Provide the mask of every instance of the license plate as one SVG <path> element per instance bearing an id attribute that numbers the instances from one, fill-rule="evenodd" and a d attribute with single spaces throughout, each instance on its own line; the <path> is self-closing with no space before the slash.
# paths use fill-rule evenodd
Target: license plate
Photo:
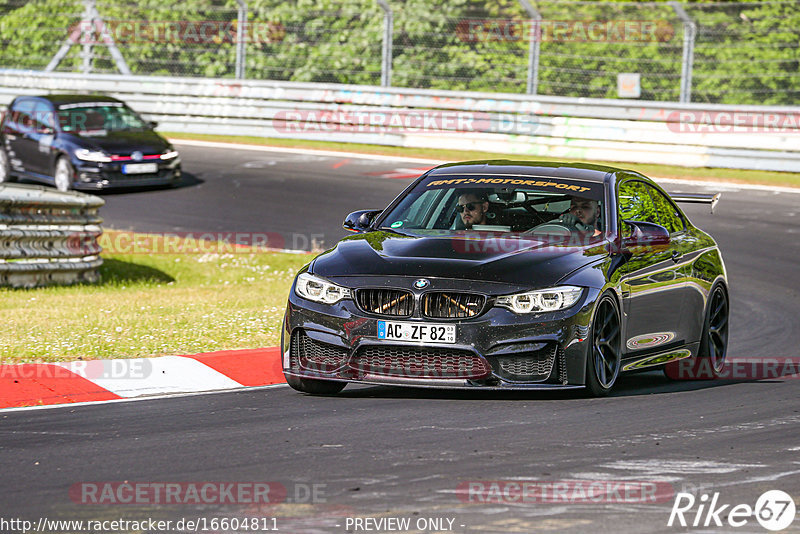
<path id="1" fill-rule="evenodd" d="M 138 164 L 126 164 L 122 166 L 122 174 L 143 174 L 156 173 L 158 170 L 158 163 L 140 163 Z"/>
<path id="2" fill-rule="evenodd" d="M 407 323 L 384 321 L 378 321 L 377 335 L 378 339 L 405 341 L 425 343 L 455 343 L 456 331 L 456 324 Z"/>

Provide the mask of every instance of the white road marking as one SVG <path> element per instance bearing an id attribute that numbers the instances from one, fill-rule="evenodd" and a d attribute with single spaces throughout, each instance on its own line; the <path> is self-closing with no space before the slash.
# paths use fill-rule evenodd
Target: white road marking
<path id="1" fill-rule="evenodd" d="M 299 148 L 275 147 L 234 143 L 217 142 L 177 139 L 169 139 L 173 144 L 213 148 L 220 148 L 257 151 L 311 155 L 323 155 L 344 158 L 356 158 L 383 161 L 390 161 L 420 163 L 434 165 L 438 165 L 451 162 L 453 160 L 440 160 L 432 159 L 357 153 Z M 708 181 L 692 179 L 663 178 L 651 176 L 658 183 L 672 183 L 716 188 L 725 187 L 731 191 L 748 190 L 759 190 L 777 193 L 800 193 L 800 188 L 796 188 L 754 184 L 745 184 L 721 181 Z M 497 154 L 497 159 L 507 159 L 510 155 Z M 634 167 L 637 164 L 629 164 Z"/>
<path id="2" fill-rule="evenodd" d="M 92 401 L 72 403 L 5 408 L 0 409 L 0 413 L 6 413 L 26 411 L 58 409 L 109 404 L 159 400 L 207 395 L 212 395 L 236 392 L 246 392 L 267 389 L 290 387 L 285 383 L 260 386 L 241 386 L 233 389 L 184 393 L 178 393 L 117 399 L 98 401 Z"/>
<path id="3" fill-rule="evenodd" d="M 391 161 L 419 163 L 436 165 L 448 162 L 441 160 L 434 160 L 422 158 L 417 158 L 344 152 L 337 151 L 297 148 L 275 147 L 235 143 L 215 142 L 191 140 L 179 139 L 170 139 L 173 144 L 213 148 L 220 148 L 269 152 L 325 156 L 330 156 L 340 158 L 353 158 L 368 159 L 380 161 Z"/>
<path id="4" fill-rule="evenodd" d="M 765 468 L 766 464 L 739 464 L 726 462 L 670 460 L 662 459 L 649 459 L 645 460 L 621 460 L 601 465 L 601 467 L 636 472 L 643 475 L 657 475 L 665 473 L 688 474 L 724 474 L 738 471 L 747 468 Z"/>

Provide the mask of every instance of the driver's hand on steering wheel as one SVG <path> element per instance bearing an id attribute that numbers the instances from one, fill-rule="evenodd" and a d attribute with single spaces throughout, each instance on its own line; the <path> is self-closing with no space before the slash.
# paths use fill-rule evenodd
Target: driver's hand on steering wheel
<path id="1" fill-rule="evenodd" d="M 565 224 L 569 226 L 576 226 L 579 221 L 577 217 L 573 214 L 568 212 L 561 215 L 558 220 Z"/>
<path id="2" fill-rule="evenodd" d="M 580 221 L 577 216 L 568 212 L 561 215 L 558 220 L 564 224 L 575 228 L 581 232 L 587 232 L 595 230 L 594 226 L 585 224 Z"/>

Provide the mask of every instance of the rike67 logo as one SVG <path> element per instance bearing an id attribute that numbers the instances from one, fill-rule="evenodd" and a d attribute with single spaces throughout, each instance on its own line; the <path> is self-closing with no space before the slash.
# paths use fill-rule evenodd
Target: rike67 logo
<path id="1" fill-rule="evenodd" d="M 772 531 L 780 531 L 789 527 L 795 519 L 796 509 L 793 498 L 785 492 L 780 490 L 771 490 L 762 494 L 757 500 L 754 507 L 748 504 L 724 504 L 720 502 L 720 493 L 716 492 L 711 496 L 704 493 L 698 498 L 693 493 L 681 492 L 676 495 L 670 515 L 667 526 L 694 527 L 728 527 L 739 528 L 749 524 L 755 519 L 763 528 Z"/>

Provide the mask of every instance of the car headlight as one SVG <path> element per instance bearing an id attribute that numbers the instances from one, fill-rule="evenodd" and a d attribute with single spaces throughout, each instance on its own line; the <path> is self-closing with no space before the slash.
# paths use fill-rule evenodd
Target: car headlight
<path id="1" fill-rule="evenodd" d="M 77 158 L 85 161 L 96 162 L 111 162 L 112 160 L 110 156 L 105 153 L 101 151 L 94 151 L 86 149 L 76 149 L 74 153 Z"/>
<path id="2" fill-rule="evenodd" d="M 552 288 L 498 297 L 495 303 L 498 306 L 506 307 L 517 313 L 529 313 L 548 312 L 560 310 L 568 308 L 576 303 L 582 294 L 583 288 L 572 286 L 560 286 Z"/>
<path id="3" fill-rule="evenodd" d="M 316 302 L 328 304 L 333 304 L 345 298 L 350 298 L 351 294 L 350 289 L 342 287 L 304 272 L 298 276 L 295 288 L 295 293 L 301 297 Z"/>
<path id="4" fill-rule="evenodd" d="M 171 150 L 160 155 L 160 159 L 165 160 L 173 159 L 177 157 L 178 157 L 179 153 L 175 150 Z"/>

